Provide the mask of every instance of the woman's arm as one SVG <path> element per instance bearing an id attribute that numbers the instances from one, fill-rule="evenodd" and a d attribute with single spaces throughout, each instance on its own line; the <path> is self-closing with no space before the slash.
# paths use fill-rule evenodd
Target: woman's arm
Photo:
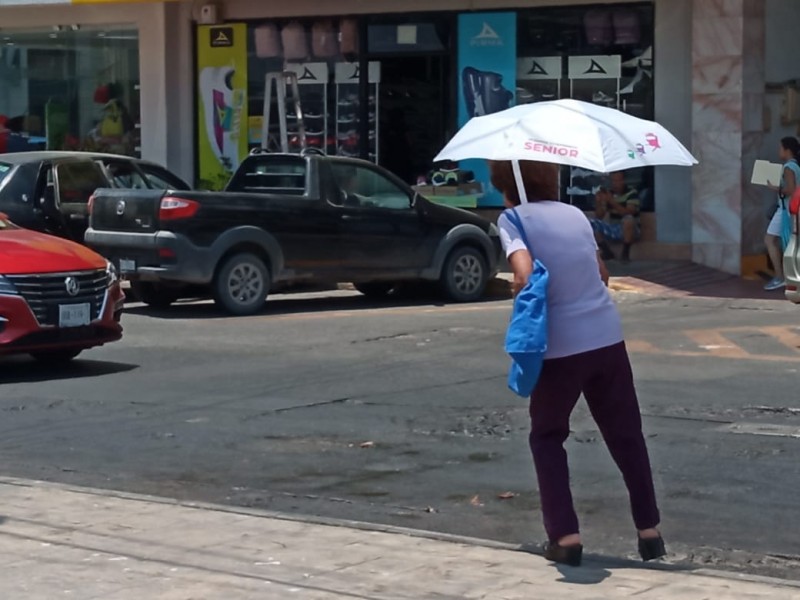
<path id="1" fill-rule="evenodd" d="M 604 260 L 603 260 L 600 251 L 597 252 L 597 257 L 600 275 L 602 280 L 604 284 L 608 287 L 609 283 L 609 279 L 610 275 Z"/>
<path id="2" fill-rule="evenodd" d="M 791 197 L 795 191 L 797 183 L 794 171 L 788 168 L 784 172 L 784 184 L 780 190 L 781 194 L 785 197 Z"/>
<path id="3" fill-rule="evenodd" d="M 514 297 L 526 286 L 533 271 L 533 262 L 530 253 L 526 250 L 518 250 L 512 254 L 508 259 L 513 275 L 512 292 Z"/>

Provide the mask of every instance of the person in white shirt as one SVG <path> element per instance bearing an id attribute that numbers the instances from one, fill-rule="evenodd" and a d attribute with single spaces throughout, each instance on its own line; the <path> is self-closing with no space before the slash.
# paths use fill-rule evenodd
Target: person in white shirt
<path id="1" fill-rule="evenodd" d="M 578 520 L 572 501 L 566 452 L 563 445 L 569 435 L 570 416 L 582 393 L 627 486 L 642 559 L 649 560 L 663 556 L 666 552 L 658 527 L 660 519 L 631 367 L 623 336 L 620 316 L 607 288 L 607 272 L 598 251 L 592 227 L 581 211 L 575 207 L 556 201 L 558 190 L 558 166 L 546 163 L 520 161 L 520 169 L 527 202 L 522 205 L 511 162 L 490 161 L 492 184 L 505 195 L 506 207 L 517 212 L 531 247 L 529 252 L 520 233 L 506 214 L 501 215 L 498 224 L 503 245 L 513 272 L 515 294 L 525 286 L 532 272 L 534 260 L 539 260 L 549 271 L 547 298 L 548 322 L 548 347 L 539 379 L 530 401 L 531 428 L 530 443 L 539 485 L 544 523 L 548 538 L 544 555 L 552 561 L 578 566 L 581 561 L 582 549 Z"/>

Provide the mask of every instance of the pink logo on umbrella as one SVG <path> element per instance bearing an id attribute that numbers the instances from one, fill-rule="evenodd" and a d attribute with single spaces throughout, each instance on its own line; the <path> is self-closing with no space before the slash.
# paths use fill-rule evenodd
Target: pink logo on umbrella
<path id="1" fill-rule="evenodd" d="M 648 133 L 645 137 L 647 142 L 649 146 L 655 150 L 657 150 L 662 147 L 660 143 L 659 137 L 653 133 Z"/>

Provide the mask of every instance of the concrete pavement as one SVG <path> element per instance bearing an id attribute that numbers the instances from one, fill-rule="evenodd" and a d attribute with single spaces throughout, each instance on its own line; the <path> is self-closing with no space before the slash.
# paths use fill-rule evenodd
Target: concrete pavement
<path id="1" fill-rule="evenodd" d="M 5 600 L 53 600 L 59 598 L 118 600 L 190 600 L 273 598 L 387 600 L 392 599 L 515 599 L 548 598 L 599 599 L 639 597 L 657 599 L 800 599 L 800 584 L 704 571 L 690 571 L 674 565 L 647 569 L 632 563 L 614 563 L 590 558 L 581 569 L 556 568 L 537 556 L 517 551 L 510 546 L 437 539 L 394 528 L 371 529 L 340 521 L 323 524 L 261 511 L 239 510 L 206 504 L 186 504 L 164 499 L 5 478 L 0 479 L 0 559 L 3 564 L 0 579 L 0 596 Z"/>

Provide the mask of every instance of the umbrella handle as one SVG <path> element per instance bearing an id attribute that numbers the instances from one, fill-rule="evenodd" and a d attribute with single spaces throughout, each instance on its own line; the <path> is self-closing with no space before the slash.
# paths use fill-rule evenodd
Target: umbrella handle
<path id="1" fill-rule="evenodd" d="M 519 160 L 511 160 L 512 168 L 517 189 L 521 204 L 526 204 L 529 202 L 527 196 L 521 171 L 520 164 Z"/>

